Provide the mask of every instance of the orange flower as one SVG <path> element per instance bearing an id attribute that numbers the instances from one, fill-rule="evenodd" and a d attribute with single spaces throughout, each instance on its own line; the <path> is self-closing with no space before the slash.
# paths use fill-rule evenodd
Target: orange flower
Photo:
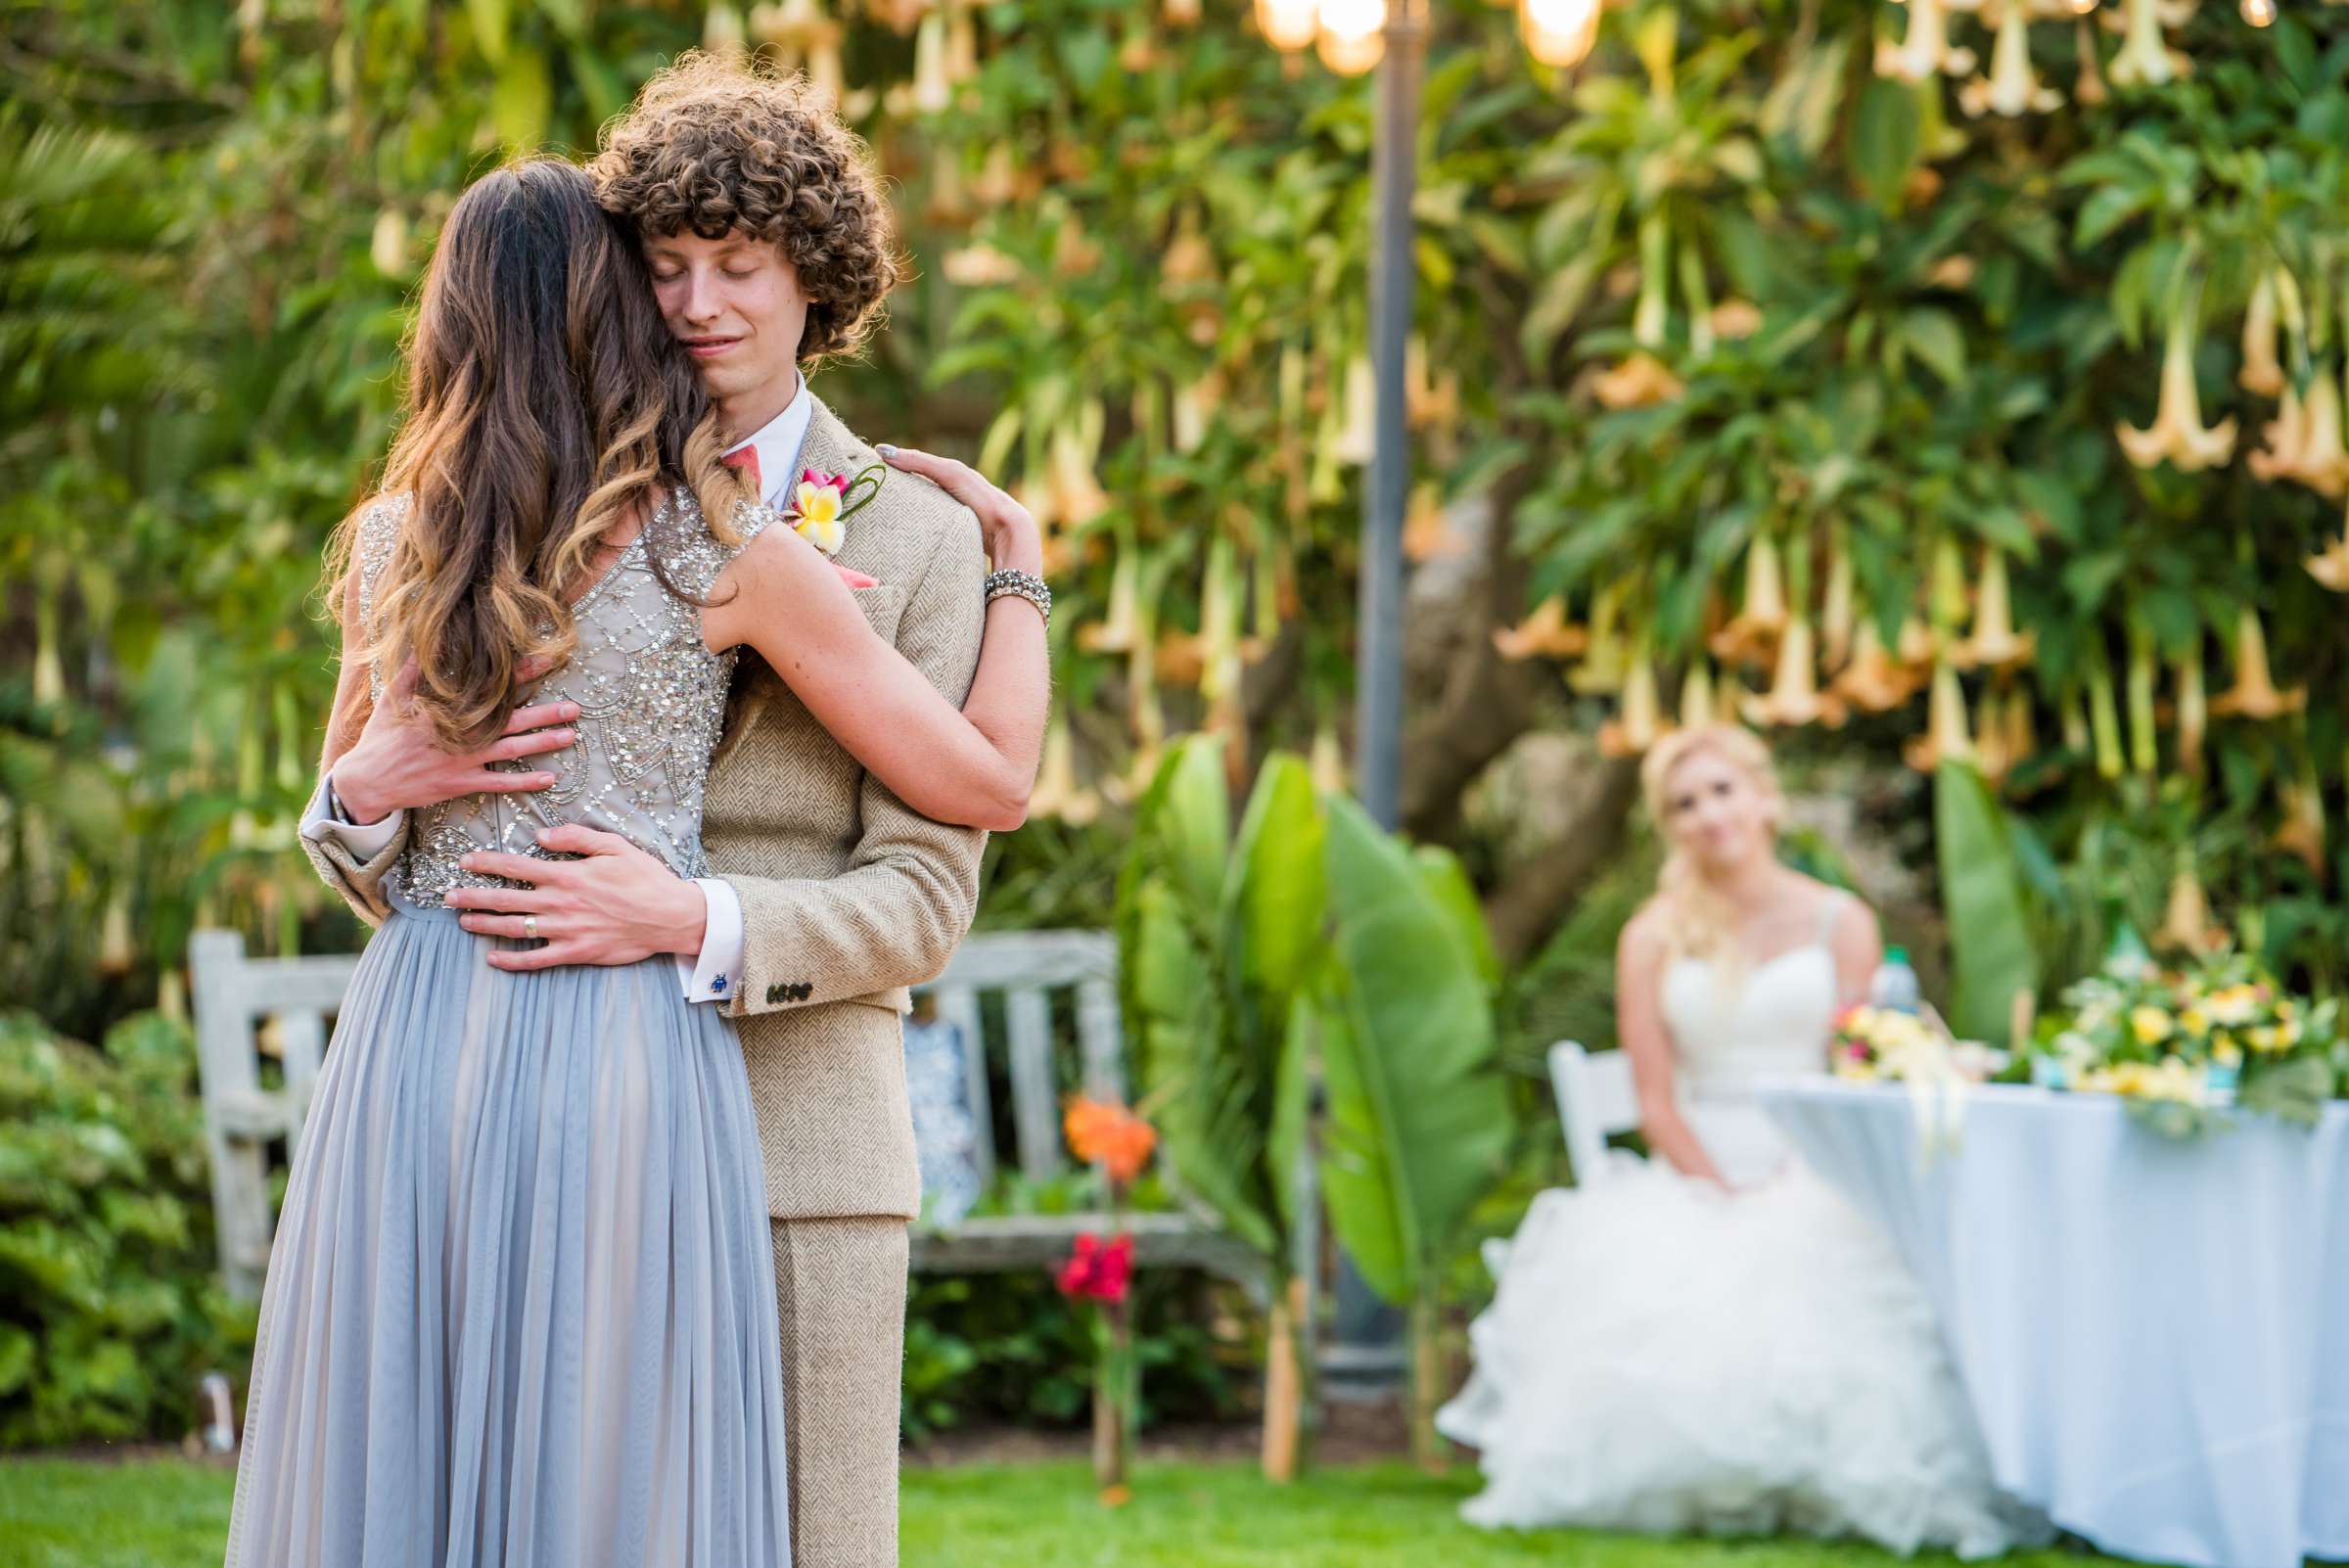
<path id="1" fill-rule="evenodd" d="M 1133 1181 L 1155 1147 L 1158 1135 L 1148 1123 L 1121 1104 L 1077 1097 L 1071 1100 L 1063 1121 L 1069 1146 L 1082 1163 L 1102 1165 L 1113 1181 L 1123 1183 Z"/>

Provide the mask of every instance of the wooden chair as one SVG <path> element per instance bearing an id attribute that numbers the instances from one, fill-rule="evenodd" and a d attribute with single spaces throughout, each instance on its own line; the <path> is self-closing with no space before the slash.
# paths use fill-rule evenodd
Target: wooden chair
<path id="1" fill-rule="evenodd" d="M 330 1030 L 357 962 L 353 955 L 263 960 L 248 957 L 241 936 L 208 929 L 191 938 L 190 956 L 203 1096 L 224 1284 L 236 1297 L 258 1297 L 275 1223 L 269 1198 L 270 1145 L 278 1138 L 297 1148 Z M 1075 1076 L 1088 1094 L 1123 1097 L 1126 1075 L 1117 1000 L 1115 942 L 1105 933 L 1064 931 L 992 934 L 970 938 L 940 977 L 915 991 L 960 1030 L 983 1176 L 991 1177 L 999 1161 L 992 1137 L 984 995 L 1000 994 L 1018 1170 L 1042 1181 L 1065 1170 L 1054 1027 L 1055 997 L 1068 1009 L 1081 1062 Z M 1067 1257 L 1079 1232 L 1109 1230 L 1106 1213 L 975 1218 L 944 1227 L 917 1226 L 912 1239 L 913 1268 L 934 1273 L 1046 1268 Z M 1203 1214 L 1187 1210 L 1128 1215 L 1139 1266 L 1203 1268 L 1240 1282 L 1260 1298 L 1265 1285 L 1254 1254 Z M 261 1056 L 276 1055 L 283 1063 L 282 1086 L 262 1087 Z"/>

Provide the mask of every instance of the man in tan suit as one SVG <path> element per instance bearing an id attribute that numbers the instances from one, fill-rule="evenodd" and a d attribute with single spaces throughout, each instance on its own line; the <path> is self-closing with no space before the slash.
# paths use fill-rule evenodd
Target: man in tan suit
<path id="1" fill-rule="evenodd" d="M 746 659 L 705 802 L 704 838 L 713 876 L 687 883 L 624 840 L 574 825 L 540 837 L 577 859 L 484 865 L 530 881 L 543 948 L 498 955 L 505 967 L 625 962 L 671 951 L 687 993 L 737 1018 L 762 1138 L 781 1325 L 796 1568 L 890 1568 L 897 1560 L 898 1445 L 908 1224 L 921 1202 L 900 1038 L 909 987 L 941 970 L 973 920 L 984 833 L 923 818 L 864 772 L 768 669 Z M 855 346 L 897 275 L 885 210 L 861 149 L 828 110 L 798 87 L 728 63 L 690 57 L 649 83 L 634 110 L 608 129 L 593 168 L 608 208 L 637 224 L 666 318 L 693 356 L 728 429 L 756 432 L 730 453 L 773 504 L 787 502 L 803 470 L 883 478 L 872 502 L 851 516 L 834 556 L 872 623 L 952 701 L 964 700 L 979 658 L 987 598 L 981 523 L 1017 504 L 961 466 L 892 450 L 892 469 L 808 392 L 798 367 Z M 527 791 L 554 781 L 518 761 L 570 743 L 568 704 L 521 711 L 507 740 L 473 758 L 446 757 L 387 705 L 321 784 L 301 833 L 313 864 L 372 923 L 389 911 L 379 886 L 406 845 L 405 808 L 483 788 Z M 493 918 L 459 889 L 467 929 L 500 933 L 521 918 L 508 899 Z"/>

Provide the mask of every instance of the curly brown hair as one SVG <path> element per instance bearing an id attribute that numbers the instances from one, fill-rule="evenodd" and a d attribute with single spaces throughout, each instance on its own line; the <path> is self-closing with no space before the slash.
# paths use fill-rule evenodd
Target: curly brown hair
<path id="1" fill-rule="evenodd" d="M 647 80 L 632 107 L 602 127 L 598 156 L 588 164 L 603 208 L 647 234 L 667 237 L 688 229 L 711 241 L 736 230 L 777 245 L 792 263 L 810 304 L 799 354 L 804 362 L 853 352 L 878 322 L 882 300 L 902 275 L 889 213 L 867 149 L 801 76 L 782 76 L 744 58 L 689 52 Z"/>

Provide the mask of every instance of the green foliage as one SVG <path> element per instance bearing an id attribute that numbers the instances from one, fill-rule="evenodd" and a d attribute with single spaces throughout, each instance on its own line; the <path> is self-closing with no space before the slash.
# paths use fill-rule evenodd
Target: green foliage
<path id="1" fill-rule="evenodd" d="M 2038 991 L 2039 965 L 2026 916 L 2021 880 L 1999 803 L 1977 768 L 1967 761 L 1942 761 L 1935 774 L 1936 842 L 1940 856 L 1944 909 L 1949 923 L 1954 963 L 1948 1021 L 1960 1038 L 1988 1041 L 2005 1040 L 2015 992 Z"/>
<path id="2" fill-rule="evenodd" d="M 194 1045 L 185 1031 L 151 1013 L 130 1018 L 110 1033 L 103 1051 L 56 1037 L 27 1015 L 0 1016 L 0 1451 L 103 1439 L 174 1438 L 192 1428 L 198 1376 L 216 1368 L 239 1380 L 251 1346 L 251 1313 L 228 1302 L 217 1287 L 201 1112 L 194 1094 Z"/>
<path id="3" fill-rule="evenodd" d="M 918 1443 L 958 1428 L 1003 1424 L 1027 1427 L 1075 1427 L 1089 1418 L 1094 1356 L 1093 1311 L 1059 1294 L 1048 1272 L 912 1276 L 908 1298 L 902 1413 L 907 1439 Z M 1144 1269 L 1134 1275 L 1134 1351 L 1141 1373 L 1142 1420 L 1150 1422 L 1214 1420 L 1236 1414 L 1255 1376 L 1256 1354 L 1236 1316 L 1212 1299 L 1229 1288 L 1188 1271 Z"/>
<path id="4" fill-rule="evenodd" d="M 1448 862 L 1418 859 L 1344 799 L 1328 804 L 1328 863 L 1336 938 L 1322 1006 L 1321 1057 L 1330 1111 L 1321 1174 L 1332 1225 L 1369 1286 L 1394 1302 L 1429 1293 L 1472 1207 L 1498 1176 L 1513 1133 L 1506 1095 L 1495 1068 L 1492 984 L 1479 942 L 1481 914 L 1458 906 L 1455 870 Z"/>
<path id="5" fill-rule="evenodd" d="M 1163 1153 L 1189 1190 L 1263 1256 L 1275 1278 L 1286 1278 L 1292 1255 L 1308 1089 L 1303 1003 L 1320 965 L 1328 910 L 1321 873 L 1322 815 L 1303 763 L 1283 755 L 1267 761 L 1234 837 L 1229 825 L 1222 744 L 1197 736 L 1170 751 L 1136 811 L 1133 848 L 1120 878 L 1118 925 L 1127 1036 L 1140 1066 L 1145 1109 L 1161 1132 Z"/>

